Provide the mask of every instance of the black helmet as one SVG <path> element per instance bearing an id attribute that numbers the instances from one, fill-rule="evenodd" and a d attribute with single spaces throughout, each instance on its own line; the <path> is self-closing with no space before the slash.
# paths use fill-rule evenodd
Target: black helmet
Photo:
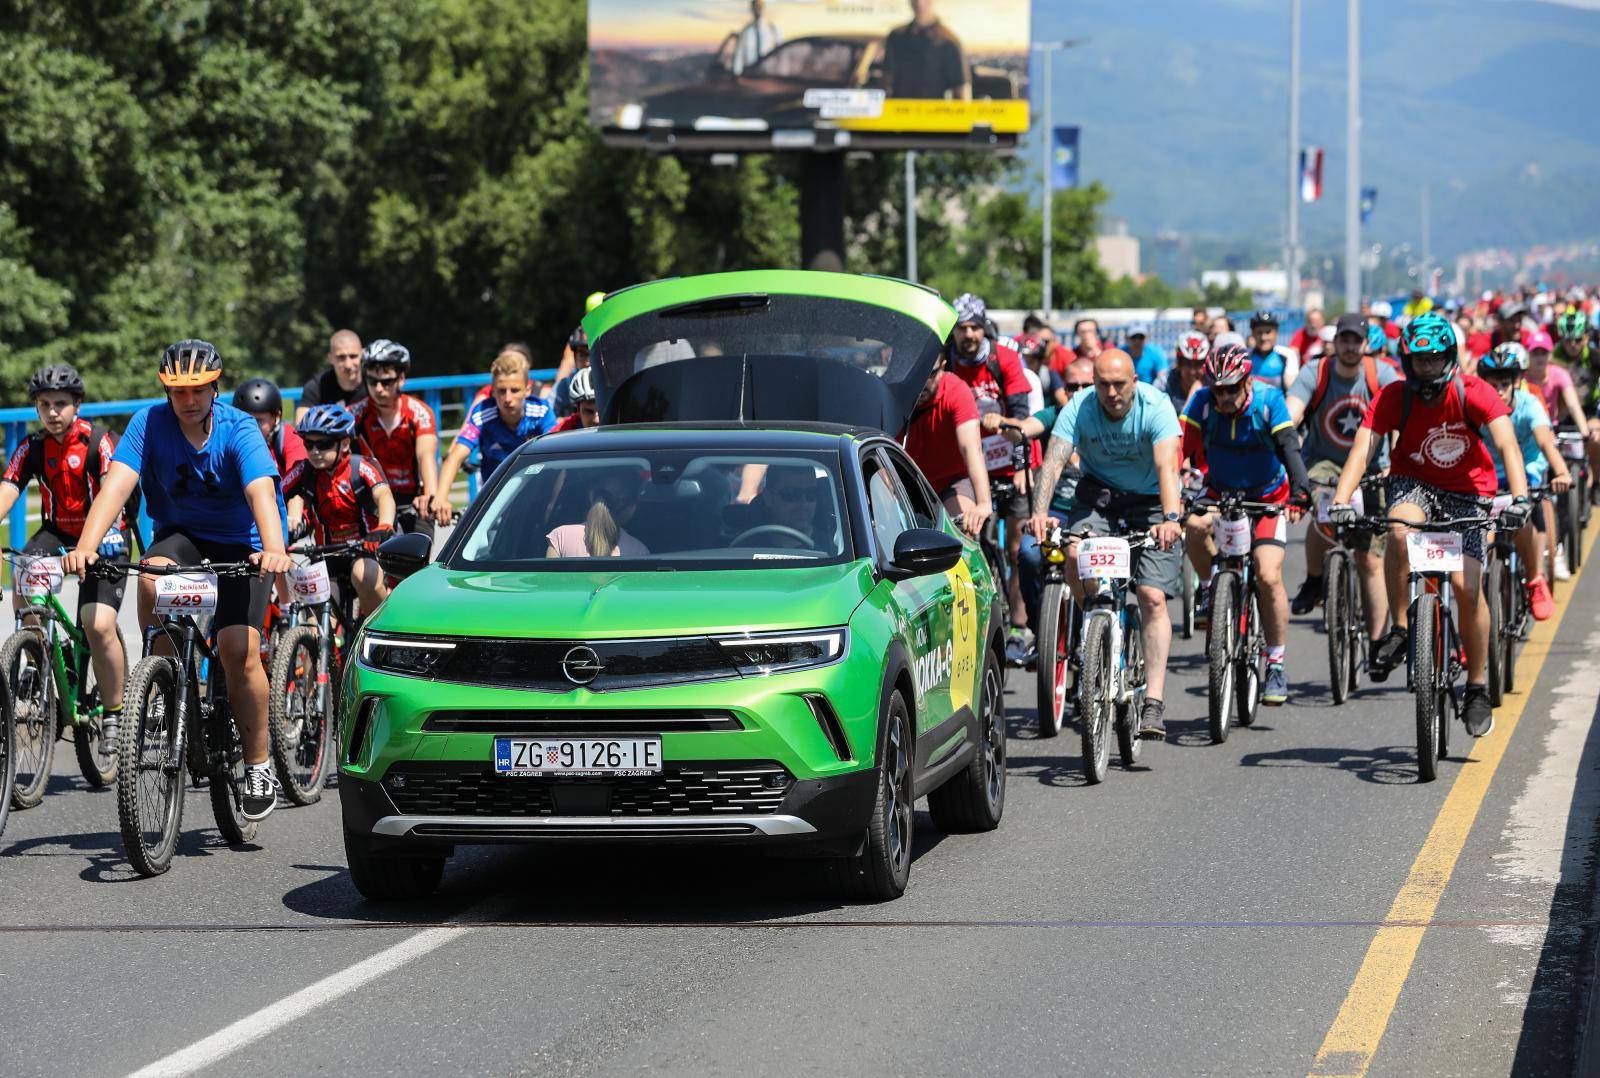
<path id="1" fill-rule="evenodd" d="M 377 339 L 367 345 L 363 352 L 361 361 L 363 371 L 374 366 L 396 367 L 402 374 L 410 373 L 411 357 L 408 349 L 388 339 Z"/>
<path id="2" fill-rule="evenodd" d="M 253 377 L 240 384 L 235 390 L 233 398 L 233 406 L 251 414 L 268 413 L 282 415 L 282 399 L 278 387 L 268 379 L 261 377 Z"/>
<path id="3" fill-rule="evenodd" d="M 221 376 L 222 359 L 213 345 L 203 340 L 188 339 L 171 344 L 164 350 L 158 376 L 165 386 L 195 386 L 213 383 Z"/>
<path id="4" fill-rule="evenodd" d="M 71 366 L 64 364 L 54 364 L 36 371 L 30 378 L 28 388 L 30 401 L 36 398 L 43 392 L 59 391 L 66 392 L 81 400 L 85 393 L 84 384 L 78 372 Z"/>

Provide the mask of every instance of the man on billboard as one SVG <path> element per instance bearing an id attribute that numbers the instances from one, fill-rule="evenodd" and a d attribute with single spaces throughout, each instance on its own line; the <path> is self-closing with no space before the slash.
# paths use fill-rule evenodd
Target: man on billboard
<path id="1" fill-rule="evenodd" d="M 764 18 L 766 0 L 751 0 L 751 20 L 740 32 L 731 63 L 732 74 L 737 78 L 748 67 L 753 66 L 782 43 L 782 35 L 773 22 Z"/>
<path id="2" fill-rule="evenodd" d="M 934 0 L 911 0 L 913 17 L 910 22 L 891 31 L 886 38 L 884 48 L 884 79 L 887 96 L 892 98 L 972 100 L 972 92 L 969 69 L 962 43 L 937 17 Z"/>

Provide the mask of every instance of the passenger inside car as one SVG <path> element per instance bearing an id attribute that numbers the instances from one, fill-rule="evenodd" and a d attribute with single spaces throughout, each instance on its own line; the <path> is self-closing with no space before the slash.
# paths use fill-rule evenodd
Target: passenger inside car
<path id="1" fill-rule="evenodd" d="M 650 554 L 645 545 L 622 528 L 632 519 L 640 498 L 642 486 L 636 470 L 630 468 L 611 471 L 591 483 L 587 493 L 589 507 L 583 523 L 562 524 L 549 532 L 547 558 L 608 557 L 641 557 Z"/>

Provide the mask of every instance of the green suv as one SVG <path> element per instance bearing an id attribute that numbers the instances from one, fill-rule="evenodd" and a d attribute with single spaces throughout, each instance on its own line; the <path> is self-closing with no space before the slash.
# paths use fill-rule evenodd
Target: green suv
<path id="1" fill-rule="evenodd" d="M 989 831 L 1001 822 L 1006 781 L 1001 621 L 994 583 L 978 547 L 958 533 L 923 476 L 895 440 L 936 364 L 955 312 L 934 292 L 900 281 L 824 273 L 761 271 L 659 281 L 616 292 L 586 318 L 603 426 L 530 441 L 502 464 L 431 565 L 425 536 L 396 536 L 379 553 L 386 572 L 405 579 L 361 631 L 345 676 L 339 785 L 348 858 L 356 887 L 369 898 L 412 897 L 434 889 L 457 843 L 614 842 L 741 843 L 818 859 L 845 893 L 874 900 L 900 896 L 910 869 L 915 800 L 926 796 L 933 822 L 944 831 Z"/>

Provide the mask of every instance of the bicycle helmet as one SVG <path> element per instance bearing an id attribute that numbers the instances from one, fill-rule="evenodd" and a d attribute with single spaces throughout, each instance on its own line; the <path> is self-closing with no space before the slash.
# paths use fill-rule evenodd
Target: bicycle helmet
<path id="1" fill-rule="evenodd" d="M 1587 321 L 1581 312 L 1575 311 L 1569 311 L 1560 315 L 1556 321 L 1557 336 L 1562 339 L 1581 340 L 1587 335 L 1588 329 Z"/>
<path id="2" fill-rule="evenodd" d="M 278 387 L 268 379 L 260 377 L 253 377 L 240 384 L 233 393 L 233 406 L 251 414 L 269 413 L 275 415 L 282 415 L 282 399 Z"/>
<path id="3" fill-rule="evenodd" d="M 1185 333 L 1180 337 L 1175 349 L 1177 359 L 1181 361 L 1196 362 L 1204 362 L 1211 350 L 1211 343 L 1204 333 L 1192 330 Z"/>
<path id="4" fill-rule="evenodd" d="M 81 377 L 73 367 L 65 364 L 54 364 L 43 368 L 33 373 L 29 380 L 28 389 L 30 401 L 36 399 L 41 393 L 59 391 L 71 394 L 81 401 L 85 394 L 84 384 Z"/>
<path id="5" fill-rule="evenodd" d="M 574 350 L 589 351 L 589 343 L 586 331 L 581 324 L 570 333 L 568 340 L 568 346 Z"/>
<path id="6" fill-rule="evenodd" d="M 363 351 L 361 362 L 363 372 L 372 367 L 378 366 L 395 368 L 402 373 L 408 373 L 411 365 L 411 358 L 408 348 L 387 339 L 378 339 L 369 343 Z"/>
<path id="7" fill-rule="evenodd" d="M 1385 328 L 1381 323 L 1369 323 L 1366 333 L 1366 349 L 1368 353 L 1375 355 L 1383 354 L 1388 351 L 1390 344 Z"/>
<path id="8" fill-rule="evenodd" d="M 1251 329 L 1269 326 L 1276 329 L 1279 325 L 1279 320 L 1275 313 L 1269 310 L 1258 310 L 1253 313 L 1250 322 Z"/>
<path id="9" fill-rule="evenodd" d="M 1209 386 L 1232 386 L 1247 381 L 1253 372 L 1249 352 L 1240 345 L 1227 344 L 1218 348 L 1207 357 L 1203 371 L 1204 385 Z"/>
<path id="10" fill-rule="evenodd" d="M 1506 342 L 1497 346 L 1480 360 L 1480 369 L 1487 373 L 1524 372 L 1528 369 L 1529 361 L 1527 351 L 1517 342 Z"/>
<path id="11" fill-rule="evenodd" d="M 592 368 L 581 368 L 573 374 L 568 385 L 568 395 L 574 406 L 581 402 L 595 400 L 596 396 L 592 378 Z"/>
<path id="12" fill-rule="evenodd" d="M 220 355 L 212 344 L 198 339 L 186 339 L 170 345 L 164 350 L 158 376 L 164 387 L 197 386 L 215 383 L 220 376 L 223 364 Z"/>
<path id="13" fill-rule="evenodd" d="M 322 435 L 337 438 L 346 438 L 353 437 L 355 432 L 355 416 L 341 403 L 328 403 L 315 406 L 308 411 L 297 426 L 298 432 L 302 435 Z"/>
<path id="14" fill-rule="evenodd" d="M 1407 325 L 1402 336 L 1400 354 L 1401 363 L 1409 388 L 1425 399 L 1431 399 L 1441 393 L 1455 376 L 1458 364 L 1458 347 L 1454 326 L 1440 314 L 1428 312 L 1418 316 Z M 1415 370 L 1415 359 L 1423 356 L 1444 358 L 1444 366 L 1437 376 L 1429 380 L 1422 380 Z"/>

